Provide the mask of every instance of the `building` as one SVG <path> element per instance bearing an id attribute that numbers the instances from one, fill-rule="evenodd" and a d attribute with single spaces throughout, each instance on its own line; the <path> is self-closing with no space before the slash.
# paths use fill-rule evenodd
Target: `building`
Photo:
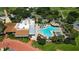
<path id="1" fill-rule="evenodd" d="M 4 32 L 5 33 L 11 33 L 9 32 L 14 33 L 15 37 L 25 37 L 32 36 L 30 37 L 35 36 L 35 31 L 36 33 L 35 28 L 35 20 L 30 18 L 26 18 L 25 20 L 21 20 L 21 22 L 17 23 L 8 23 L 4 26 L 6 26 L 6 28 Z"/>

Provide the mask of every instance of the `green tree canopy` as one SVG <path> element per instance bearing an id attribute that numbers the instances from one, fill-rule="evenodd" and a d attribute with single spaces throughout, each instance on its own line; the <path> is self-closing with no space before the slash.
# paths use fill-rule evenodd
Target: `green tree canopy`
<path id="1" fill-rule="evenodd" d="M 4 26 L 4 25 L 0 20 L 0 33 L 3 32 Z"/>
<path id="2" fill-rule="evenodd" d="M 12 13 L 16 15 L 16 19 L 22 20 L 20 19 L 25 18 L 31 16 L 32 9 L 25 7 L 18 8 L 20 7 L 16 8 L 17 9 L 12 12 Z"/>
<path id="3" fill-rule="evenodd" d="M 46 39 L 42 38 L 39 36 L 38 35 L 37 40 L 38 44 L 42 45 L 46 44 Z"/>
<path id="4" fill-rule="evenodd" d="M 79 13 L 75 12 L 77 11 L 72 11 L 67 15 L 69 16 L 73 16 L 71 17 L 77 18 L 79 15 Z"/>
<path id="5" fill-rule="evenodd" d="M 44 18 L 49 14 L 50 10 L 50 9 L 51 8 L 47 7 L 42 8 L 44 7 L 39 7 L 38 9 L 37 7 L 36 14 L 37 14 L 43 17 Z"/>
<path id="6" fill-rule="evenodd" d="M 72 24 L 77 20 L 72 16 L 69 16 L 65 19 L 67 19 L 67 23 Z"/>
<path id="7" fill-rule="evenodd" d="M 72 24 L 75 22 L 79 15 L 79 13 L 76 12 L 76 11 L 73 11 L 69 12 L 69 13 L 66 19 L 67 21 L 67 23 Z"/>
<path id="8" fill-rule="evenodd" d="M 59 14 L 58 10 L 52 10 L 51 8 L 47 7 L 39 7 L 41 8 L 37 8 L 36 13 L 37 14 L 43 17 L 44 18 L 48 18 L 48 19 L 52 18 L 56 18 L 60 15 Z"/>

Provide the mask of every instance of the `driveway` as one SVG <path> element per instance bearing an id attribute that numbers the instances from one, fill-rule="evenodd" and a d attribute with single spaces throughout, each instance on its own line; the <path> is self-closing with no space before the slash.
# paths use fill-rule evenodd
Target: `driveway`
<path id="1" fill-rule="evenodd" d="M 28 43 L 24 43 L 20 41 L 16 40 L 12 40 L 9 38 L 7 38 L 2 41 L 4 42 L 0 42 L 0 48 L 8 47 L 14 50 L 15 51 L 39 51 L 39 49 L 38 48 L 34 48 L 31 44 L 30 45 L 28 41 Z"/>

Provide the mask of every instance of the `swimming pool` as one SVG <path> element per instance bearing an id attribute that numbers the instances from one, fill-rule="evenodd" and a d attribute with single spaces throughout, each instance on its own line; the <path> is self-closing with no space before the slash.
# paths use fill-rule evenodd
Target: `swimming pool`
<path id="1" fill-rule="evenodd" d="M 47 28 L 41 28 L 40 33 L 48 38 L 54 36 L 54 33 L 52 33 L 59 29 L 59 27 L 49 26 L 45 27 Z"/>

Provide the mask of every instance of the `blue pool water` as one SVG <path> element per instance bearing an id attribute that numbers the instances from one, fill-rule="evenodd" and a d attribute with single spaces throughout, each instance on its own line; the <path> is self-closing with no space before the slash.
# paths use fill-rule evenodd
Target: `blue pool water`
<path id="1" fill-rule="evenodd" d="M 54 33 L 53 32 L 59 28 L 57 27 L 49 26 L 45 28 L 42 28 L 40 31 L 41 34 L 49 38 L 50 37 L 54 36 Z M 51 34 L 51 32 L 52 32 L 52 33 Z"/>

